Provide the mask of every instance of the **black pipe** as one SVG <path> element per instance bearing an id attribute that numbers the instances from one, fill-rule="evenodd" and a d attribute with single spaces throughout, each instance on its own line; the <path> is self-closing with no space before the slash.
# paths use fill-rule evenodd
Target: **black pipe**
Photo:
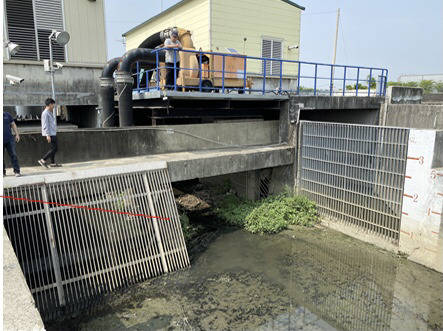
<path id="1" fill-rule="evenodd" d="M 98 103 L 99 120 L 98 127 L 111 127 L 115 126 L 116 118 L 114 100 L 114 85 L 113 74 L 122 58 L 118 57 L 112 59 L 108 61 L 102 72 L 100 79 L 100 85 Z"/>
<path id="2" fill-rule="evenodd" d="M 152 49 L 142 48 L 136 48 L 138 49 L 133 49 L 125 53 L 119 65 L 118 71 L 116 73 L 115 81 L 117 89 L 118 104 L 119 110 L 119 123 L 120 127 L 132 126 L 134 125 L 132 103 L 132 95 L 133 79 L 131 75 L 131 66 L 138 61 L 142 61 L 149 64 L 156 64 L 156 54 Z M 158 54 L 158 62 L 164 62 L 165 58 L 165 52 L 161 50 Z"/>

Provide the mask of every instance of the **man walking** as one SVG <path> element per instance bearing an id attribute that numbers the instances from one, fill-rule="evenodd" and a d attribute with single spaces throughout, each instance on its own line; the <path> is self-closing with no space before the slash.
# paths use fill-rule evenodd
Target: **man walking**
<path id="1" fill-rule="evenodd" d="M 182 49 L 182 45 L 178 39 L 178 31 L 172 31 L 171 38 L 167 38 L 164 43 L 164 47 L 167 48 L 165 56 L 165 65 L 167 69 L 166 78 L 166 84 L 168 89 L 174 89 L 174 70 L 175 72 L 175 77 L 177 80 L 179 74 L 180 62 L 179 52 L 177 50 L 175 53 L 175 71 L 174 68 L 174 49 Z"/>
<path id="2" fill-rule="evenodd" d="M 55 102 L 52 98 L 48 98 L 45 102 L 46 107 L 42 114 L 41 118 L 42 132 L 42 136 L 46 137 L 47 142 L 50 144 L 50 150 L 37 162 L 42 166 L 46 168 L 51 167 L 59 167 L 62 165 L 55 163 L 55 155 L 58 149 L 57 139 L 56 132 L 57 129 L 56 124 L 56 114 L 54 114 Z M 46 162 L 49 158 L 50 163 Z"/>
<path id="3" fill-rule="evenodd" d="M 16 153 L 15 146 L 15 142 L 19 143 L 20 139 L 18 129 L 13 118 L 10 113 L 3 111 L 3 142 L 4 150 L 7 149 L 13 168 L 16 177 L 21 177 L 20 170 L 18 159 Z M 3 176 L 6 176 L 6 169 L 4 160 L 5 156 L 3 158 Z M 11 133 L 11 128 L 13 129 L 15 136 L 15 140 Z"/>

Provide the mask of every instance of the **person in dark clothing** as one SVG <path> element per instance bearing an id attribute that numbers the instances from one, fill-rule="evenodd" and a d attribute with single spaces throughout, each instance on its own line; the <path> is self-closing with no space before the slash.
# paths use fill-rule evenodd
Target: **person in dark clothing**
<path id="1" fill-rule="evenodd" d="M 16 153 L 15 147 L 15 143 L 20 141 L 20 137 L 19 134 L 18 129 L 11 114 L 4 111 L 3 114 L 3 142 L 4 152 L 6 148 L 10 158 L 16 178 L 17 177 L 21 176 L 20 171 L 18 160 Z M 3 158 L 3 175 L 6 176 L 6 169 L 4 160 L 5 156 Z M 11 132 L 11 127 L 15 134 L 15 140 Z"/>
<path id="2" fill-rule="evenodd" d="M 178 39 L 178 34 L 176 30 L 171 33 L 171 38 L 167 38 L 164 43 L 164 47 L 167 48 L 165 56 L 165 65 L 167 69 L 166 76 L 166 84 L 168 89 L 174 89 L 174 49 L 182 49 L 182 45 Z M 178 77 L 180 67 L 180 63 L 179 52 L 175 51 L 175 73 L 177 79 Z"/>
<path id="3" fill-rule="evenodd" d="M 62 165 L 55 163 L 55 155 L 58 149 L 57 136 L 56 137 L 57 127 L 55 109 L 55 102 L 52 98 L 48 98 L 45 102 L 46 107 L 42 114 L 41 118 L 42 132 L 42 136 L 46 137 L 47 142 L 51 145 L 50 150 L 37 162 L 42 166 L 47 168 L 50 167 L 59 167 Z M 48 166 L 47 160 L 50 160 L 50 164 Z"/>

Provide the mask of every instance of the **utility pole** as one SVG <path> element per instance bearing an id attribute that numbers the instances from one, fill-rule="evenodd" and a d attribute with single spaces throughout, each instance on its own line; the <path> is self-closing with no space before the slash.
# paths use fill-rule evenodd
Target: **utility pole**
<path id="1" fill-rule="evenodd" d="M 338 8 L 337 12 L 336 25 L 336 29 L 334 47 L 333 56 L 332 65 L 335 65 L 336 61 L 337 42 L 338 40 L 339 23 L 340 13 L 340 8 Z M 332 77 L 331 90 L 333 90 L 334 81 L 334 77 L 335 67 L 333 67 L 332 72 Z"/>

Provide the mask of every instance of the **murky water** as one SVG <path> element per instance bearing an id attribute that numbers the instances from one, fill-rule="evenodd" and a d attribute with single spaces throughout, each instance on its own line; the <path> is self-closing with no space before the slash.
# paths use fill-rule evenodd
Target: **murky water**
<path id="1" fill-rule="evenodd" d="M 83 330 L 148 330 L 171 329 L 198 330 L 378 330 L 443 330 L 443 275 L 376 248 L 330 230 L 318 229 L 296 229 L 272 236 L 257 236 L 238 230 L 224 232 L 202 253 L 195 258 L 190 269 L 163 276 L 132 288 L 126 292 L 117 296 L 98 314 L 93 317 L 64 324 Z"/>

